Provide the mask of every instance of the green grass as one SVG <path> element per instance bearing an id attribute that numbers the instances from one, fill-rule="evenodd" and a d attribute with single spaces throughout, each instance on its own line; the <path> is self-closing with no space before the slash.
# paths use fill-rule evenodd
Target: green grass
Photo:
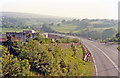
<path id="1" fill-rule="evenodd" d="M 77 51 L 76 49 L 76 55 L 74 56 L 72 56 L 74 52 L 73 52 L 71 48 L 67 48 L 63 50 L 64 54 L 63 56 L 65 57 L 63 57 L 64 61 L 68 63 L 70 67 L 70 71 L 71 69 L 72 73 L 76 73 L 77 72 L 78 73 L 77 76 L 79 75 L 80 76 L 92 76 L 92 74 L 94 70 L 94 68 L 92 62 L 86 62 L 82 60 L 83 58 L 83 51 L 81 45 L 77 46 L 76 47 Z"/>
<path id="2" fill-rule="evenodd" d="M 109 27 L 105 28 L 92 28 L 91 31 L 96 31 L 101 32 L 107 29 L 114 28 L 112 27 Z"/>
<path id="3" fill-rule="evenodd" d="M 22 29 L 10 28 L 0 28 L 1 31 L 2 29 L 2 34 L 6 34 L 6 32 L 16 32 L 14 31 L 18 32 L 22 32 L 24 30 Z"/>
<path id="4" fill-rule="evenodd" d="M 91 22 L 91 24 L 100 24 L 104 22 L 102 21 L 94 21 L 96 22 Z"/>
<path id="5" fill-rule="evenodd" d="M 84 72 L 82 72 L 83 74 L 83 76 L 92 76 L 92 74 L 94 70 L 94 68 L 92 62 L 85 62 L 81 60 L 81 63 L 82 62 L 86 64 L 84 65 L 83 66 L 84 70 L 83 68 Z M 81 45 L 76 47 L 81 56 L 80 57 L 82 60 L 83 55 L 83 51 Z"/>
<path id="6" fill-rule="evenodd" d="M 65 24 L 63 24 L 60 26 L 55 25 L 51 26 L 52 29 L 59 32 L 68 33 L 72 31 L 74 33 L 81 32 L 79 31 L 83 30 L 87 28 L 82 28 L 81 26 L 73 25 Z M 90 31 L 96 31 L 101 32 L 107 29 L 114 28 L 112 29 L 117 29 L 117 27 L 111 27 L 101 28 L 103 27 L 96 28 L 92 27 L 91 26 Z M 100 21 L 96 22 L 90 22 L 93 24 L 103 23 L 101 22 L 103 21 Z"/>
<path id="7" fill-rule="evenodd" d="M 78 26 L 74 25 L 62 25 L 60 26 L 51 26 L 52 29 L 60 32 L 69 33 L 70 31 L 75 32 L 79 32 L 79 30 L 76 31 L 76 30 Z"/>

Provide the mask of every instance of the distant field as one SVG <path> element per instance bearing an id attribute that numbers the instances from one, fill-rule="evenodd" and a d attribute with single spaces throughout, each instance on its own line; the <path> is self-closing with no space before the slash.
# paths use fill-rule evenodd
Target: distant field
<path id="1" fill-rule="evenodd" d="M 52 28 L 52 29 L 59 32 L 67 33 L 71 32 L 76 33 L 81 31 L 81 30 L 85 30 L 85 28 L 83 29 L 79 26 L 75 25 L 63 25 L 59 26 L 55 25 L 50 27 Z M 24 29 L 8 28 L 0 28 L 0 29 L 2 32 L 2 34 L 5 34 L 7 32 L 16 32 L 14 31 L 18 32 L 22 32 Z M 112 28 L 116 30 L 119 28 L 116 27 L 109 27 L 105 28 L 90 28 L 90 31 L 96 31 L 101 32 L 106 29 Z"/>
<path id="2" fill-rule="evenodd" d="M 10 28 L 0 28 L 1 31 L 2 29 L 2 34 L 5 34 L 7 32 L 16 32 L 14 31 L 18 32 L 22 32 L 24 30 L 22 29 Z"/>
<path id="3" fill-rule="evenodd" d="M 68 33 L 72 31 L 74 33 L 80 32 L 82 30 L 86 29 L 84 27 L 83 29 L 79 26 L 75 25 L 62 25 L 60 26 L 51 26 L 51 27 L 53 30 L 65 33 Z M 92 28 L 94 27 L 90 28 L 90 31 L 96 31 L 101 32 L 107 29 L 114 28 L 112 29 L 117 29 L 113 27 L 99 28 Z M 99 22 L 91 22 L 94 23 L 101 23 L 101 21 Z"/>
<path id="4" fill-rule="evenodd" d="M 76 30 L 78 26 L 72 25 L 63 25 L 59 26 L 51 26 L 52 29 L 57 31 L 67 33 L 71 32 L 71 31 L 75 33 L 76 32 L 77 32 L 81 31 L 79 30 L 76 31 Z"/>
<path id="5" fill-rule="evenodd" d="M 94 22 L 91 22 L 91 24 L 99 24 L 104 22 L 102 21 L 98 21 Z"/>
<path id="6" fill-rule="evenodd" d="M 107 29 L 113 28 L 114 27 L 109 27 L 107 28 L 93 28 L 90 30 L 95 31 L 100 31 L 101 32 Z"/>

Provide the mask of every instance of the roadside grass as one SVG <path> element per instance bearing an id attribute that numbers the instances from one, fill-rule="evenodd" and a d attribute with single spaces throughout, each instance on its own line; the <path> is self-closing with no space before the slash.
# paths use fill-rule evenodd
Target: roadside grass
<path id="1" fill-rule="evenodd" d="M 69 70 L 70 70 L 68 74 L 66 75 L 71 76 L 92 76 L 92 74 L 94 70 L 94 68 L 92 62 L 86 62 L 82 60 L 83 58 L 83 51 L 81 45 L 75 46 L 76 48 L 76 53 L 77 53 L 74 57 L 73 55 L 74 53 L 72 47 L 67 47 L 69 48 L 62 49 L 61 53 L 62 55 L 62 60 L 63 58 L 66 66 L 69 65 Z M 34 74 L 38 73 L 38 76 L 42 76 L 39 74 L 41 72 L 37 72 L 37 71 L 33 69 L 33 70 L 30 71 Z"/>
<path id="2" fill-rule="evenodd" d="M 71 69 L 72 73 L 75 73 L 74 76 L 92 76 L 93 71 L 94 73 L 94 68 L 92 62 L 86 62 L 82 60 L 83 58 L 83 51 L 81 45 L 77 46 L 76 47 L 76 54 L 77 55 L 73 56 L 74 52 L 73 52 L 71 47 L 65 49 L 61 52 L 65 52 L 63 53 L 65 54 L 63 58 L 65 61 L 65 62 L 69 64 L 70 68 L 70 71 Z M 76 74 L 77 71 L 78 74 Z"/>
<path id="3" fill-rule="evenodd" d="M 84 68 L 84 72 L 83 76 L 92 76 L 93 72 L 94 72 L 94 68 L 92 62 L 85 62 Z M 77 46 L 78 52 L 79 52 L 81 56 L 80 55 L 81 60 L 83 56 L 83 51 L 81 45 L 79 46 Z M 83 59 L 82 62 L 84 63 Z"/>

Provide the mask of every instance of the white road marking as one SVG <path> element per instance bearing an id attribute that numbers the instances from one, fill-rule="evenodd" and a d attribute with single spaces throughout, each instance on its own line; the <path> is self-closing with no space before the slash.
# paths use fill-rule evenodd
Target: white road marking
<path id="1" fill-rule="evenodd" d="M 92 51 L 91 53 L 93 60 L 94 65 L 95 69 L 95 73 L 97 77 L 98 75 L 98 71 L 95 60 L 93 56 L 93 55 Z M 83 43 L 83 41 L 81 40 L 82 45 Z"/>
<path id="2" fill-rule="evenodd" d="M 92 53 L 91 52 L 93 60 L 95 68 L 96 74 L 96 76 L 98 76 L 98 72 L 95 60 Z"/>
<path id="3" fill-rule="evenodd" d="M 112 52 L 118 55 L 118 52 L 115 52 L 111 49 L 110 49 Z M 116 47 L 116 49 L 117 49 L 117 48 Z"/>
<path id="4" fill-rule="evenodd" d="M 116 69 L 120 72 L 118 69 L 118 66 L 111 60 L 107 54 L 106 54 L 100 49 L 96 46 L 92 44 L 91 45 L 95 47 L 99 50 L 109 59 Z"/>
<path id="5" fill-rule="evenodd" d="M 118 52 L 113 51 L 111 48 L 110 51 L 118 55 Z M 110 48 L 106 47 L 104 48 L 108 49 Z M 104 43 L 104 45 L 105 45 L 105 44 Z M 116 47 L 116 49 L 117 49 L 117 48 Z"/>

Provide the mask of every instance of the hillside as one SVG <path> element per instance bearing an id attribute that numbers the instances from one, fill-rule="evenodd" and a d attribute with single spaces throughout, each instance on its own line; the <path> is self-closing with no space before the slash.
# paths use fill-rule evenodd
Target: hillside
<path id="1" fill-rule="evenodd" d="M 0 16 L 10 17 L 15 18 L 52 18 L 50 19 L 54 18 L 58 18 L 56 19 L 60 18 L 60 17 L 48 15 L 42 15 L 30 13 L 26 13 L 14 12 L 0 12 Z"/>
<path id="2" fill-rule="evenodd" d="M 0 12 L 0 18 L 2 15 L 2 26 L 0 27 L 7 28 L 13 28 L 17 27 L 18 28 L 22 27 L 31 26 L 29 27 L 35 26 L 39 27 L 40 26 L 44 23 L 57 22 L 61 21 L 61 19 L 62 18 L 53 16 L 45 15 L 41 15 L 28 13 L 24 13 L 10 12 Z"/>
<path id="3" fill-rule="evenodd" d="M 78 36 L 90 37 L 96 39 L 100 39 L 100 37 L 104 37 L 101 39 L 105 39 L 110 37 L 110 38 L 114 37 L 114 36 L 116 33 L 118 28 L 117 24 L 117 20 L 111 19 L 75 19 L 67 18 L 63 18 L 52 16 L 44 15 L 40 15 L 28 13 L 24 13 L 10 12 L 1 12 L 0 15 L 2 15 L 2 20 L 0 25 L 1 29 L 2 27 L 3 29 L 2 33 L 5 33 L 7 31 L 11 31 L 15 30 L 15 31 L 19 29 L 19 31 L 23 30 L 24 29 L 32 29 L 37 31 L 42 30 L 44 32 L 57 33 L 55 32 L 60 33 L 67 33 L 74 34 Z M 103 35 L 106 33 L 110 33 L 109 32 L 112 34 L 109 34 L 110 36 Z M 112 29 L 112 33 L 111 31 Z"/>

